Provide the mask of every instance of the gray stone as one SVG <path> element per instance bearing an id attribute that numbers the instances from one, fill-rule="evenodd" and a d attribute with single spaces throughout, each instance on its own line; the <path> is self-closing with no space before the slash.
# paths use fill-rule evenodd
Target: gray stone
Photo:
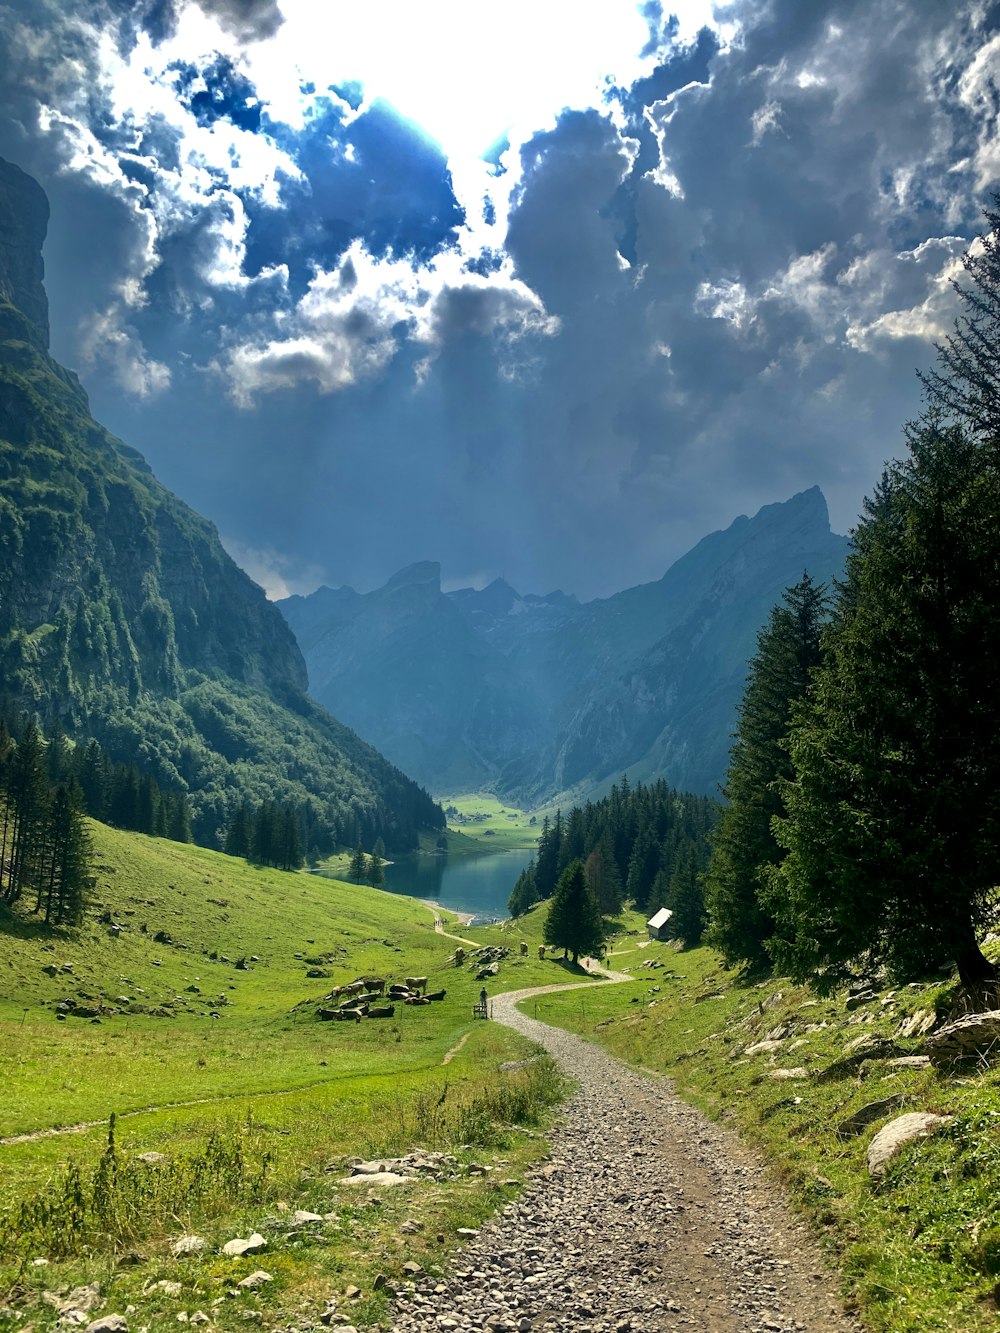
<path id="1" fill-rule="evenodd" d="M 905 1095 L 898 1094 L 871 1102 L 864 1106 L 842 1121 L 837 1127 L 837 1133 L 840 1138 L 854 1137 L 870 1124 L 900 1107 L 906 1100 Z"/>
<path id="2" fill-rule="evenodd" d="M 128 1333 L 128 1321 L 122 1314 L 111 1313 L 103 1316 L 89 1323 L 86 1327 L 86 1333 Z"/>
<path id="3" fill-rule="evenodd" d="M 866 1156 L 869 1174 L 876 1178 L 882 1175 L 890 1162 L 906 1144 L 916 1139 L 926 1137 L 951 1121 L 952 1117 L 922 1112 L 911 1112 L 896 1118 L 879 1131 L 869 1145 Z"/>
<path id="4" fill-rule="evenodd" d="M 296 1210 L 292 1217 L 292 1221 L 294 1225 L 304 1225 L 324 1222 L 324 1217 L 316 1213 L 304 1210 Z"/>
<path id="5" fill-rule="evenodd" d="M 204 1238 L 196 1235 L 185 1235 L 173 1242 L 170 1247 L 170 1252 L 173 1257 L 184 1257 L 199 1254 L 206 1250 L 207 1242 Z"/>
<path id="6" fill-rule="evenodd" d="M 339 1182 L 340 1184 L 385 1187 L 393 1187 L 413 1183 L 414 1177 L 406 1176 L 391 1171 L 383 1171 L 364 1175 L 355 1175 L 343 1178 Z"/>
<path id="7" fill-rule="evenodd" d="M 267 1240 L 255 1231 L 248 1239 L 236 1238 L 226 1243 L 222 1248 L 222 1253 L 229 1257 L 240 1257 L 248 1254 L 252 1255 L 262 1252 L 267 1246 Z"/>
<path id="8" fill-rule="evenodd" d="M 944 1067 L 968 1059 L 982 1059 L 995 1058 L 1000 1052 L 1000 1010 L 992 1010 L 980 1013 L 967 1015 L 943 1026 L 927 1038 L 924 1047 L 924 1052 L 936 1067 Z"/>
<path id="9" fill-rule="evenodd" d="M 269 1283 L 273 1280 L 272 1276 L 264 1270 L 257 1270 L 240 1281 L 237 1285 L 240 1289 L 247 1290 L 255 1290 Z"/>

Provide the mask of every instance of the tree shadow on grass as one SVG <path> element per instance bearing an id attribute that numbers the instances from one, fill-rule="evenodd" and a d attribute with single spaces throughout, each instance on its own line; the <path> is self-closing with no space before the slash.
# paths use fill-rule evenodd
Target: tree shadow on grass
<path id="1" fill-rule="evenodd" d="M 35 918 L 13 910 L 5 904 L 0 904 L 0 934 L 24 940 L 54 940 L 67 938 L 66 930 L 46 923 L 40 918 Z"/>

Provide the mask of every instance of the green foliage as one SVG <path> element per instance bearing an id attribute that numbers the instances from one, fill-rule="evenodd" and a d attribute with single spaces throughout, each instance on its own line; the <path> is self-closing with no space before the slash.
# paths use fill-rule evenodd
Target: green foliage
<path id="1" fill-rule="evenodd" d="M 1000 450 L 930 416 L 909 433 L 909 457 L 889 465 L 874 497 L 866 503 L 814 689 L 793 730 L 791 749 L 796 779 L 783 787 L 788 816 L 775 824 L 787 857 L 769 872 L 767 902 L 780 927 L 771 947 L 781 968 L 829 987 L 865 952 L 907 977 L 956 958 L 964 984 L 974 988 L 997 977 L 976 944 L 976 932 L 995 921 L 996 850 L 1000 837 L 1000 750 L 996 743 L 996 702 L 1000 694 Z"/>
<path id="2" fill-rule="evenodd" d="M 587 884 L 583 863 L 576 859 L 564 870 L 557 883 L 544 927 L 544 940 L 547 945 L 562 949 L 571 954 L 573 963 L 577 963 L 580 955 L 598 955 L 604 942 L 604 934 L 600 909 L 596 898 Z"/>
<path id="3" fill-rule="evenodd" d="M 51 1184 L 21 1200 L 0 1222 L 0 1253 L 28 1255 L 40 1249 L 59 1258 L 94 1244 L 114 1251 L 147 1235 L 158 1226 L 168 1225 L 177 1217 L 195 1212 L 203 1217 L 222 1210 L 223 1206 L 259 1202 L 265 1197 L 271 1157 L 262 1134 L 250 1119 L 236 1129 L 211 1133 L 202 1148 L 153 1164 L 122 1153 L 116 1145 L 115 1116 L 110 1117 L 107 1147 L 94 1168 L 85 1173 L 76 1163 L 65 1167 Z"/>
<path id="4" fill-rule="evenodd" d="M 348 878 L 355 883 L 359 884 L 364 881 L 366 870 L 366 860 L 363 848 L 359 842 L 352 855 L 348 871 Z"/>
<path id="5" fill-rule="evenodd" d="M 708 834 L 717 817 L 718 809 L 708 798 L 676 792 L 663 781 L 631 788 L 624 777 L 602 801 L 575 808 L 565 822 L 558 811 L 554 822 L 544 818 L 537 859 L 520 875 L 507 905 L 513 917 L 521 916 L 535 903 L 553 894 L 557 876 L 576 858 L 584 862 L 587 881 L 604 915 L 616 916 L 622 906 L 624 882 L 638 910 L 650 912 L 662 904 L 675 867 L 690 858 L 700 874 L 708 860 Z M 655 884 L 660 883 L 661 897 L 657 899 Z"/>
<path id="6" fill-rule="evenodd" d="M 788 740 L 795 708 L 805 699 L 811 676 L 821 658 L 821 631 L 827 610 L 825 587 L 814 583 L 807 571 L 800 582 L 786 591 L 758 636 L 756 654 L 751 661 L 731 753 L 724 792 L 728 802 L 712 835 L 712 853 L 706 876 L 706 899 L 711 922 L 709 939 L 731 965 L 744 964 L 751 971 L 766 967 L 771 961 L 765 947 L 774 930 L 774 918 L 761 902 L 761 879 L 765 867 L 779 863 L 783 855 L 772 830 L 772 821 L 785 813 L 781 786 L 793 776 Z"/>
<path id="7" fill-rule="evenodd" d="M 0 337 L 0 714 L 12 717 L 27 713 L 83 742 L 94 737 L 112 762 L 130 764 L 164 791 L 185 793 L 188 804 L 151 808 L 148 792 L 122 793 L 126 826 L 183 838 L 187 826 L 201 844 L 221 847 L 231 815 L 240 804 L 269 801 L 309 809 L 306 846 L 322 852 L 363 839 L 407 851 L 417 846 L 420 831 L 443 829 L 443 815 L 428 795 L 306 696 L 303 660 L 280 614 L 226 555 L 213 528 L 158 484 L 139 455 L 93 423 L 80 385 L 36 345 L 10 339 L 6 323 Z M 94 793 L 84 782 L 88 810 Z"/>
<path id="8" fill-rule="evenodd" d="M 384 873 L 381 860 L 377 854 L 373 853 L 368 860 L 365 871 L 366 878 L 369 885 L 376 888 L 381 887 L 384 882 Z"/>

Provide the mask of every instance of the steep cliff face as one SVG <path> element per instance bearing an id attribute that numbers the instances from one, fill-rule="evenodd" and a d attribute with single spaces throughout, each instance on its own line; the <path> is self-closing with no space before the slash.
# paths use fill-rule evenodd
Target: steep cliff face
<path id="1" fill-rule="evenodd" d="M 438 792 L 488 785 L 505 796 L 534 804 L 566 792 L 568 798 L 584 798 L 624 770 L 643 778 L 665 777 L 673 786 L 714 794 L 726 768 L 730 736 L 757 632 L 786 587 L 798 581 L 806 567 L 821 582 L 842 572 L 848 541 L 831 532 L 824 497 L 814 488 L 707 537 L 657 581 L 582 605 L 566 595 L 522 596 L 500 580 L 483 589 L 441 594 L 437 566 L 417 566 L 372 595 L 329 589 L 281 604 L 303 645 L 314 695 L 377 737 L 379 745 Z M 374 671 L 351 661 L 359 645 L 380 645 Z M 410 582 L 420 584 L 421 596 L 399 596 Z M 404 698 L 400 685 L 404 677 L 415 686 Z"/>
<path id="2" fill-rule="evenodd" d="M 305 696 L 306 672 L 301 652 L 282 615 L 221 547 L 215 528 L 157 482 L 142 457 L 93 422 L 79 381 L 49 358 L 41 257 L 48 204 L 37 185 L 14 167 L 0 161 L 0 667 L 4 714 L 31 709 L 47 720 L 59 717 L 71 733 L 96 736 L 118 757 L 139 759 L 165 783 L 190 788 L 198 833 L 211 842 L 235 800 L 269 797 L 309 801 L 345 837 L 357 832 L 403 846 L 412 842 L 419 827 L 440 824 L 440 815 L 422 792 Z"/>
<path id="3" fill-rule="evenodd" d="M 43 284 L 44 272 L 42 248 L 49 217 L 48 201 L 40 186 L 32 178 L 15 166 L 0 159 L 0 301 L 23 313 L 27 321 L 26 331 L 30 339 L 47 350 L 49 344 L 48 303 Z"/>

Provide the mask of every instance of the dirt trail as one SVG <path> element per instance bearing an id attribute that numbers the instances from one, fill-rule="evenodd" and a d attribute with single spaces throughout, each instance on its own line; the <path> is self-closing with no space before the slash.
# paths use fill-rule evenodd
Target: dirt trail
<path id="1" fill-rule="evenodd" d="M 666 1081 L 632 1070 L 597 1047 L 517 1012 L 517 1001 L 576 987 L 568 982 L 494 997 L 491 1016 L 545 1047 L 579 1086 L 554 1134 L 552 1153 L 520 1197 L 489 1222 L 459 1256 L 453 1273 L 397 1297 L 393 1327 L 399 1333 L 427 1333 L 443 1328 L 532 1330 L 536 1333 L 831 1333 L 860 1333 L 860 1326 L 843 1311 L 835 1285 L 805 1227 L 786 1207 L 780 1189 L 742 1144 L 678 1098 Z"/>

